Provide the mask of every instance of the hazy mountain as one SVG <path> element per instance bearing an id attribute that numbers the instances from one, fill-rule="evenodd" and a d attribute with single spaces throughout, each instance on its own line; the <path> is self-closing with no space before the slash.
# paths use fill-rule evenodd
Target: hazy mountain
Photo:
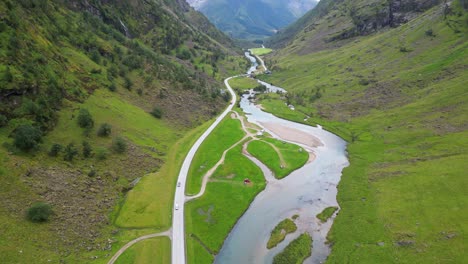
<path id="1" fill-rule="evenodd" d="M 318 0 L 295 0 L 291 1 L 285 0 L 188 0 L 189 4 L 206 15 L 216 26 L 229 35 L 235 38 L 250 39 L 264 38 L 272 35 L 282 28 L 293 22 L 317 4 Z"/>

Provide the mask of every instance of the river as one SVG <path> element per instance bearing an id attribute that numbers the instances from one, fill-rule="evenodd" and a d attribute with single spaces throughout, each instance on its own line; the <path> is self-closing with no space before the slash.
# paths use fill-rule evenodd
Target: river
<path id="1" fill-rule="evenodd" d="M 316 217 L 325 208 L 331 206 L 338 206 L 336 199 L 337 188 L 343 168 L 349 165 L 346 154 L 346 142 L 337 136 L 318 127 L 313 127 L 285 120 L 263 111 L 247 99 L 249 95 L 244 95 L 241 100 L 240 106 L 247 115 L 248 121 L 258 125 L 277 138 L 287 141 L 266 128 L 266 124 L 270 127 L 286 127 L 292 131 L 300 131 L 316 138 L 321 142 L 320 146 L 314 147 L 302 145 L 306 150 L 314 153 L 317 159 L 297 170 L 285 178 L 280 180 L 275 179 L 267 168 L 258 162 L 268 183 L 265 189 L 257 196 L 243 216 L 239 220 L 224 243 L 223 247 L 215 259 L 215 263 L 223 264 L 254 263 L 272 263 L 274 256 L 280 252 L 294 239 L 302 233 L 307 232 L 313 237 L 313 245 L 312 256 L 303 262 L 317 264 L 323 262 L 330 253 L 330 249 L 326 243 L 326 236 L 331 227 L 334 217 L 325 223 L 321 223 Z M 279 222 L 296 214 L 300 216 L 296 221 L 298 228 L 295 233 L 287 235 L 285 240 L 273 249 L 268 250 L 266 246 L 271 231 Z M 246 53 L 246 57 L 253 63 L 247 74 L 251 74 L 258 64 L 255 58 Z M 273 91 L 282 88 L 266 85 Z"/>

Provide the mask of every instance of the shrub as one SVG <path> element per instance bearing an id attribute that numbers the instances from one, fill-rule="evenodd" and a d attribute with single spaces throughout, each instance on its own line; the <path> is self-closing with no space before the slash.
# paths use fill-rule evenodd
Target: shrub
<path id="1" fill-rule="evenodd" d="M 63 147 L 63 146 L 57 143 L 54 143 L 51 147 L 48 153 L 49 156 L 54 157 L 58 156 L 58 154 L 62 151 Z"/>
<path id="2" fill-rule="evenodd" d="M 78 116 L 78 125 L 82 128 L 87 128 L 89 129 L 93 127 L 94 125 L 94 120 L 93 120 L 91 115 L 88 110 L 83 108 L 84 109 L 80 109 Z"/>
<path id="3" fill-rule="evenodd" d="M 27 219 L 33 222 L 43 222 L 48 221 L 53 212 L 52 208 L 49 204 L 41 202 L 32 205 L 27 211 Z"/>
<path id="4" fill-rule="evenodd" d="M 14 145 L 18 148 L 22 150 L 27 151 L 37 147 L 42 140 L 42 134 L 40 130 L 29 124 L 25 124 L 27 125 L 20 125 L 16 130 L 14 140 Z"/>
<path id="5" fill-rule="evenodd" d="M 116 85 L 113 81 L 108 88 L 111 92 L 115 92 L 117 89 Z"/>
<path id="6" fill-rule="evenodd" d="M 3 126 L 7 125 L 8 121 L 7 117 L 3 115 L 0 114 L 0 127 L 4 127 Z"/>
<path id="7" fill-rule="evenodd" d="M 107 149 L 103 148 L 98 148 L 96 151 L 96 158 L 99 160 L 105 160 L 107 158 L 108 154 L 109 154 Z"/>
<path id="8" fill-rule="evenodd" d="M 101 137 L 106 137 L 110 135 L 111 133 L 112 127 L 111 125 L 107 123 L 102 123 L 104 124 L 101 124 L 98 130 L 97 135 Z"/>
<path id="9" fill-rule="evenodd" d="M 65 153 L 64 160 L 68 161 L 72 161 L 74 157 L 78 154 L 78 151 L 73 143 L 69 143 L 65 149 Z"/>
<path id="10" fill-rule="evenodd" d="M 151 115 L 152 115 L 157 118 L 160 119 L 162 116 L 162 110 L 159 108 L 158 107 L 154 107 L 152 111 L 151 110 Z"/>
<path id="11" fill-rule="evenodd" d="M 82 145 L 83 149 L 82 148 L 83 157 L 88 158 L 90 157 L 92 153 L 92 148 L 88 141 L 83 141 Z"/>
<path id="12" fill-rule="evenodd" d="M 120 153 L 124 153 L 127 149 L 127 143 L 122 137 L 119 137 L 115 138 L 112 144 L 112 147 L 115 152 Z"/>

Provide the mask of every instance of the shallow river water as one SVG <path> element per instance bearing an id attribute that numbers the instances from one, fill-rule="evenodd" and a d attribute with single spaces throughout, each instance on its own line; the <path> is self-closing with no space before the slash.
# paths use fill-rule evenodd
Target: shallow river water
<path id="1" fill-rule="evenodd" d="M 316 159 L 312 162 L 295 171 L 284 179 L 276 180 L 265 166 L 261 166 L 263 172 L 268 183 L 265 189 L 257 196 L 243 216 L 238 221 L 228 237 L 216 258 L 215 263 L 223 264 L 272 263 L 273 257 L 280 252 L 294 239 L 302 233 L 307 232 L 313 237 L 313 245 L 312 256 L 303 263 L 320 263 L 326 259 L 330 250 L 326 243 L 326 236 L 331 227 L 334 217 L 322 224 L 316 217 L 324 208 L 331 206 L 338 206 L 336 199 L 337 191 L 336 187 L 341 177 L 342 169 L 349 164 L 346 155 L 346 142 L 335 135 L 320 128 L 308 126 L 285 120 L 263 111 L 249 101 L 246 94 L 241 101 L 241 107 L 248 117 L 248 121 L 263 127 L 262 124 L 268 123 L 269 125 L 280 126 L 302 131 L 319 139 L 322 146 L 316 147 L 301 146 L 316 155 Z M 268 250 L 266 246 L 271 230 L 281 221 L 286 218 L 291 217 L 296 214 L 300 215 L 296 222 L 298 229 L 295 233 L 287 235 L 285 240 L 273 249 Z M 281 138 L 268 130 L 264 129 L 275 137 Z M 276 87 L 268 87 L 274 90 Z"/>

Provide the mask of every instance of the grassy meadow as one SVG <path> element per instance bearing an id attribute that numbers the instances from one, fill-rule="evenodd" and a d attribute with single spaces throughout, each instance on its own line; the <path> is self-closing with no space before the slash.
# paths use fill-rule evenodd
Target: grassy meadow
<path id="1" fill-rule="evenodd" d="M 240 144 L 228 152 L 224 163 L 216 170 L 207 186 L 206 192 L 201 198 L 191 201 L 186 204 L 186 221 L 187 249 L 188 263 L 210 263 L 213 259 L 213 255 L 218 253 L 225 239 L 239 218 L 248 207 L 257 194 L 265 188 L 265 181 L 262 171 L 252 162 L 242 154 L 242 145 Z M 243 183 L 245 178 L 249 178 L 252 183 L 247 185 Z"/>
<path id="2" fill-rule="evenodd" d="M 269 48 L 252 48 L 254 49 L 250 49 L 251 53 L 254 55 L 260 56 L 268 54 L 272 52 L 273 50 Z"/>
<path id="3" fill-rule="evenodd" d="M 171 242 L 169 238 L 165 237 L 156 237 L 158 238 L 153 238 L 142 241 L 134 245 L 125 251 L 119 258 L 115 263 L 118 264 L 126 264 L 130 263 L 137 264 L 144 264 L 148 263 L 161 264 L 167 264 L 171 262 Z"/>
<path id="4" fill-rule="evenodd" d="M 284 118 L 313 125 L 319 123 L 326 129 L 337 134 L 349 142 L 348 149 L 350 166 L 344 170 L 339 186 L 338 199 L 341 209 L 329 234 L 329 240 L 334 244 L 327 263 L 355 262 L 366 263 L 463 263 L 466 255 L 465 231 L 468 227 L 468 213 L 462 209 L 467 202 L 466 195 L 468 179 L 464 176 L 466 169 L 468 138 L 466 127 L 468 108 L 466 103 L 468 82 L 465 69 L 468 62 L 466 28 L 460 32 L 454 31 L 455 17 L 447 21 L 434 9 L 409 23 L 382 33 L 363 37 L 337 48 L 300 56 L 282 49 L 274 58 L 273 74 L 261 77 L 271 83 L 285 88 L 289 93 L 288 98 L 270 94 L 262 96 L 261 104 L 266 110 Z M 296 111 L 289 110 L 284 104 L 287 99 L 296 107 Z M 435 36 L 427 35 L 429 24 Z M 407 49 L 399 49 L 403 44 Z"/>
<path id="5" fill-rule="evenodd" d="M 309 155 L 304 149 L 297 145 L 280 141 L 272 138 L 265 138 L 261 140 L 255 140 L 249 143 L 247 150 L 251 154 L 258 159 L 271 170 L 272 170 L 276 178 L 280 179 L 285 177 L 295 170 L 301 167 L 307 162 Z"/>
<path id="6" fill-rule="evenodd" d="M 301 264 L 307 258 L 312 254 L 312 239 L 310 235 L 306 233 L 304 233 L 297 238 L 292 241 L 284 250 L 274 257 L 273 264 Z"/>

